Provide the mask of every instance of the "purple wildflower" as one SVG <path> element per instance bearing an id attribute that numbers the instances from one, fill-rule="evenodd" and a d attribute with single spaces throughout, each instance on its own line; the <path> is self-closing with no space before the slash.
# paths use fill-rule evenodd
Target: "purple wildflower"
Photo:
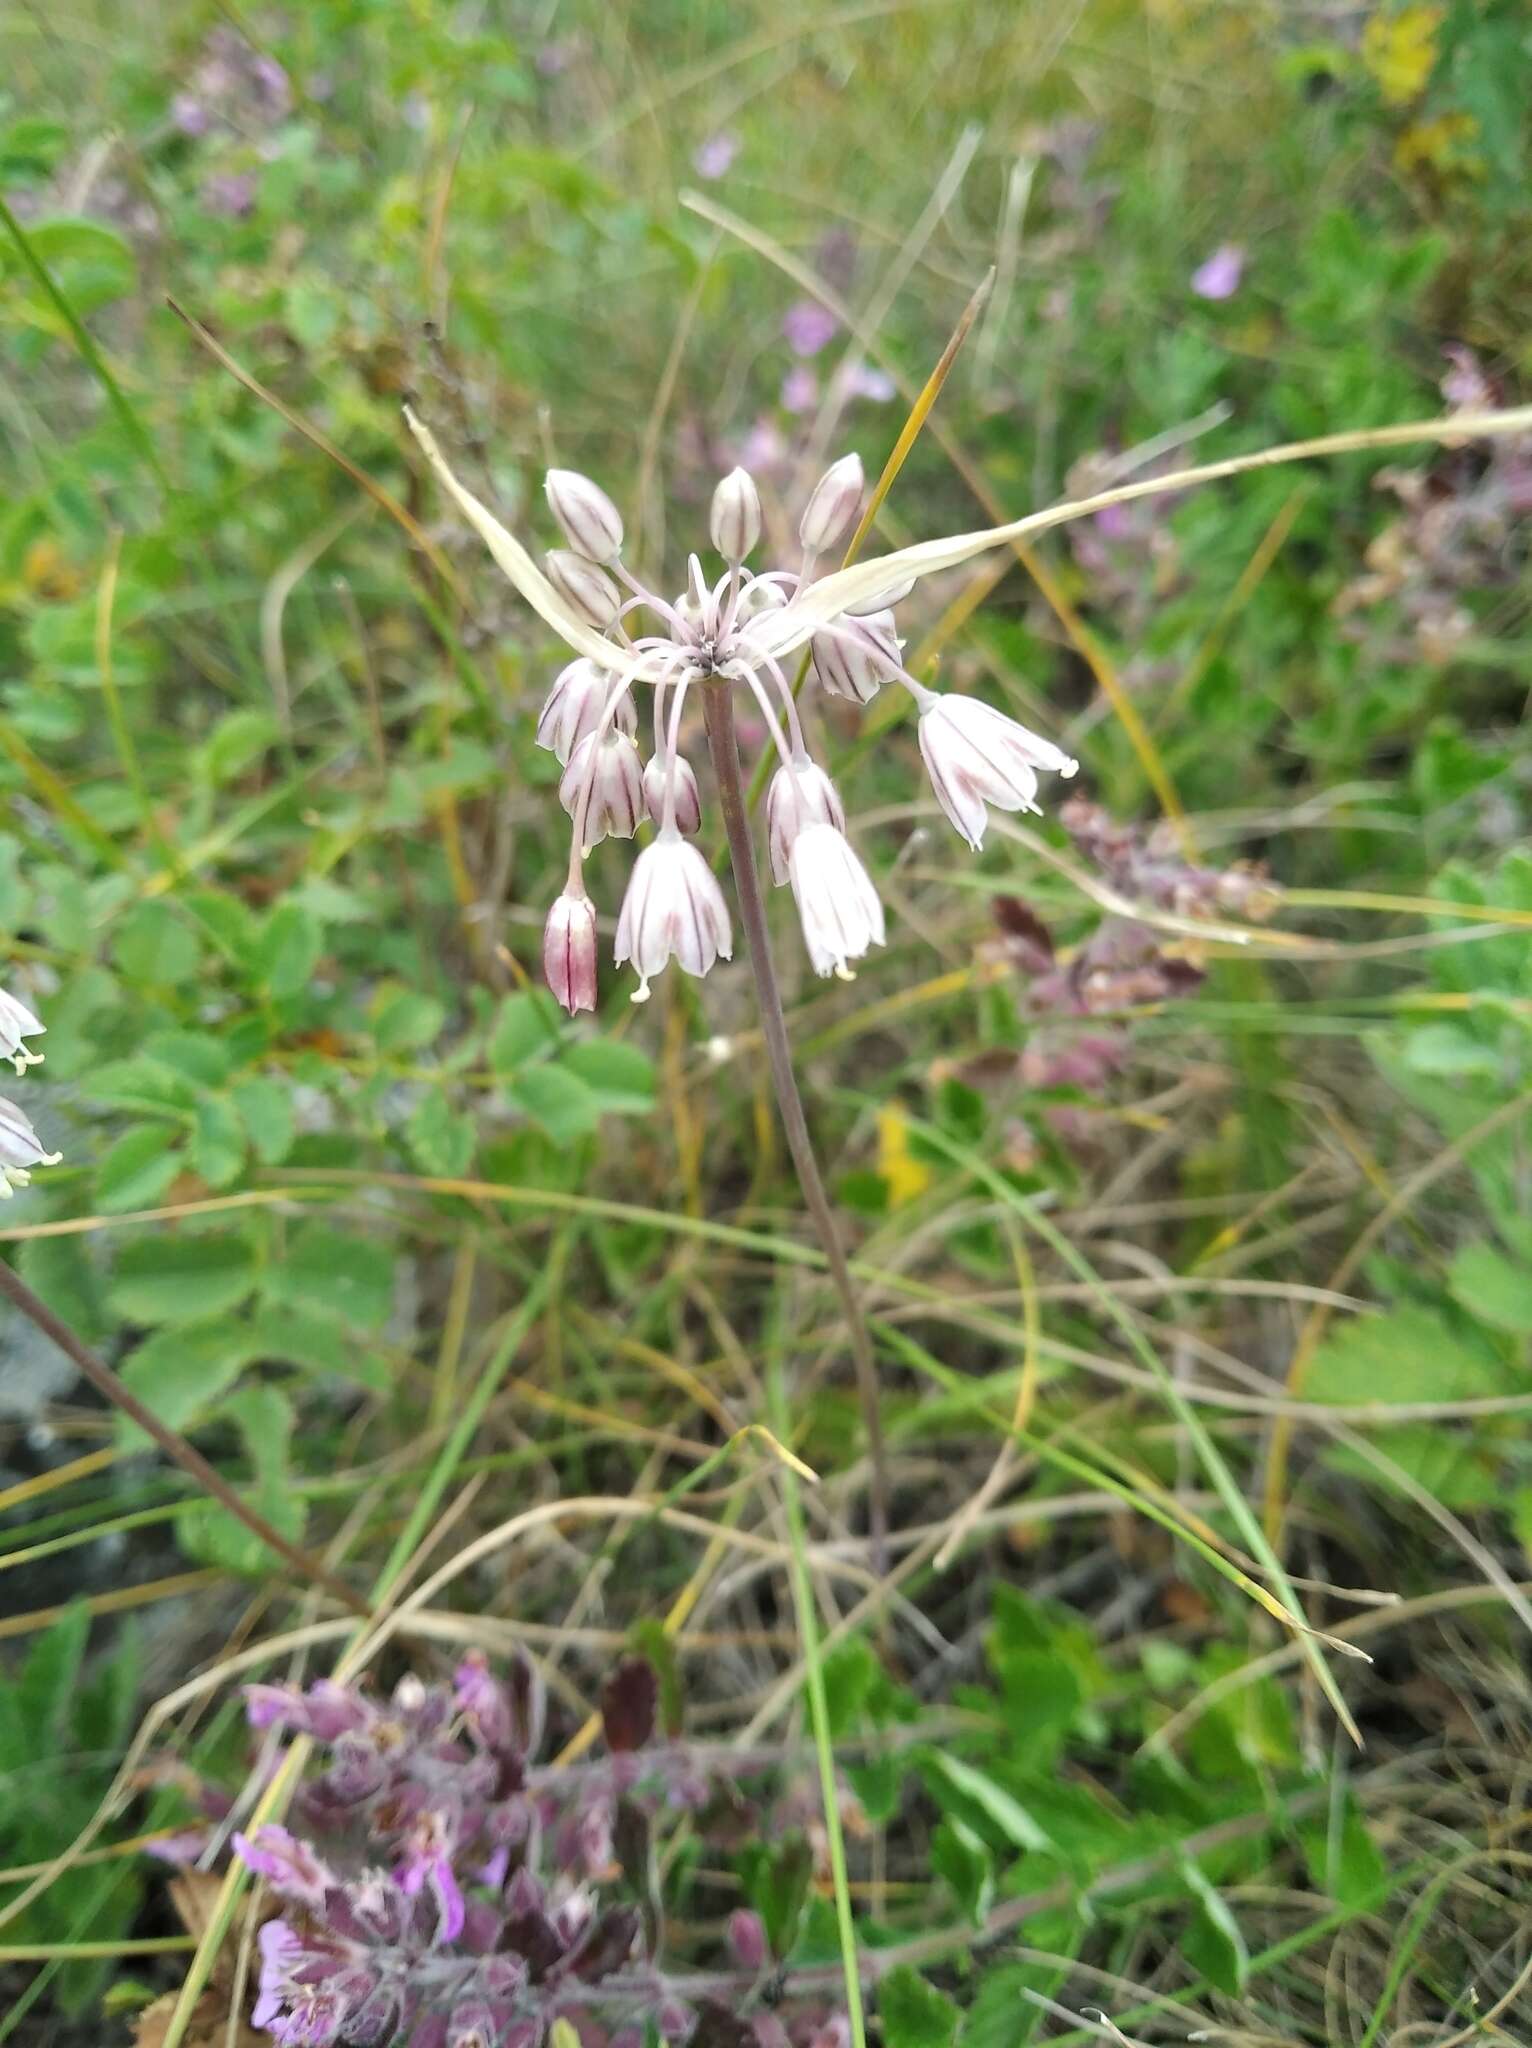
<path id="1" fill-rule="evenodd" d="M 1243 276 L 1245 253 L 1239 245 L 1225 244 L 1219 247 L 1193 272 L 1190 282 L 1191 290 L 1198 296 L 1210 301 L 1221 301 L 1232 297 L 1239 287 Z"/>
<path id="2" fill-rule="evenodd" d="M 737 157 L 740 145 L 738 137 L 729 131 L 719 131 L 703 141 L 693 155 L 693 168 L 697 176 L 710 180 L 717 180 L 725 175 Z"/>
<path id="3" fill-rule="evenodd" d="M 819 390 L 818 380 L 813 371 L 804 364 L 798 364 L 789 370 L 781 386 L 779 401 L 785 411 L 798 414 L 810 411 L 817 402 Z"/>
<path id="4" fill-rule="evenodd" d="M 338 1883 L 335 1875 L 307 1843 L 293 1836 L 285 1827 L 266 1823 L 251 1838 L 236 1832 L 232 1841 L 236 1852 L 251 1871 L 266 1881 L 281 1896 L 318 1910 L 324 1906 L 326 1895 Z"/>
<path id="5" fill-rule="evenodd" d="M 232 218 L 246 218 L 254 209 L 257 193 L 256 181 L 251 174 L 219 172 L 209 177 L 201 188 L 202 204 L 208 212 Z"/>
<path id="6" fill-rule="evenodd" d="M 793 352 L 805 358 L 817 355 L 838 332 L 839 323 L 834 314 L 818 302 L 810 299 L 800 299 L 792 304 L 783 316 L 782 332 Z"/>
<path id="7" fill-rule="evenodd" d="M 175 95 L 171 103 L 170 114 L 172 124 L 183 134 L 190 137 L 200 137 L 207 132 L 211 124 L 211 116 L 207 105 L 192 93 L 182 92 Z"/>

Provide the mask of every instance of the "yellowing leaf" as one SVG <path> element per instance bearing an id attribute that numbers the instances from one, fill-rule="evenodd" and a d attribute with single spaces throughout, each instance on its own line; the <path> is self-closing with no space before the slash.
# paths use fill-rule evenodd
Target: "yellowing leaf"
<path id="1" fill-rule="evenodd" d="M 889 1206 L 896 1208 L 918 1197 L 930 1185 L 931 1169 L 912 1155 L 909 1143 L 909 1125 L 904 1113 L 896 1105 L 879 1110 L 877 1121 L 879 1143 L 878 1172 L 887 1185 Z"/>
<path id="2" fill-rule="evenodd" d="M 1362 39 L 1362 61 L 1375 80 L 1386 105 L 1406 107 L 1420 97 L 1430 79 L 1437 60 L 1437 35 L 1445 10 L 1439 5 L 1410 5 L 1395 13 L 1377 12 L 1368 22 Z"/>

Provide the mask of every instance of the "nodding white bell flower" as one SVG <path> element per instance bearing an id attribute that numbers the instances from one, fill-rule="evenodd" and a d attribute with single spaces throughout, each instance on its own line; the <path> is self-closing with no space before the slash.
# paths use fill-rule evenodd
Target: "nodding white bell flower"
<path id="1" fill-rule="evenodd" d="M 536 744 L 553 752 L 561 764 L 567 765 L 572 751 L 601 721 L 615 683 L 616 678 L 583 656 L 565 667 L 558 676 L 541 713 L 536 732 Z M 618 699 L 611 723 L 631 738 L 636 730 L 636 713 L 630 692 Z"/>
<path id="2" fill-rule="evenodd" d="M 62 1153 L 44 1151 L 30 1121 L 20 1108 L 0 1097 L 0 1198 L 9 1199 L 14 1190 L 29 1185 L 31 1168 L 59 1164 Z"/>
<path id="3" fill-rule="evenodd" d="M 864 956 L 870 945 L 885 943 L 884 913 L 871 879 L 844 834 L 832 823 L 807 825 L 794 839 L 789 856 L 789 876 L 811 962 L 821 976 L 834 972 L 841 980 L 853 979 L 849 963 Z"/>
<path id="4" fill-rule="evenodd" d="M 572 818 L 579 843 L 586 852 L 608 835 L 631 838 L 644 811 L 642 764 L 635 742 L 624 733 L 609 729 L 604 733 L 592 731 L 574 748 L 560 783 L 560 801 Z"/>
<path id="5" fill-rule="evenodd" d="M 893 611 L 884 609 L 864 617 L 847 616 L 816 634 L 810 644 L 816 678 L 828 693 L 865 705 L 876 693 L 883 681 L 901 675 L 901 644 L 896 635 Z"/>
<path id="6" fill-rule="evenodd" d="M 812 824 L 829 824 L 844 832 L 846 820 L 841 800 L 829 776 L 804 753 L 798 753 L 777 769 L 768 788 L 766 802 L 768 845 L 774 881 L 779 887 L 788 881 L 790 849 L 800 832 Z"/>
<path id="7" fill-rule="evenodd" d="M 595 908 L 582 887 L 559 895 L 549 912 L 544 928 L 543 957 L 545 980 L 558 1001 L 570 1014 L 595 1008 L 597 989 L 597 936 Z"/>
<path id="8" fill-rule="evenodd" d="M 1055 746 L 981 700 L 960 695 L 923 694 L 917 737 L 939 803 L 954 827 L 975 851 L 980 848 L 987 823 L 987 806 L 1010 812 L 1040 809 L 1035 802 L 1039 770 L 1070 777 L 1078 764 Z"/>
<path id="9" fill-rule="evenodd" d="M 645 765 L 643 773 L 643 791 L 649 816 L 657 827 L 666 823 L 666 799 L 673 786 L 673 822 L 679 831 L 687 835 L 695 834 L 701 826 L 701 801 L 696 775 L 687 760 L 678 754 L 655 753 Z"/>
<path id="10" fill-rule="evenodd" d="M 545 477 L 545 492 L 549 507 L 574 551 L 589 561 L 598 564 L 613 563 L 621 552 L 624 536 L 623 520 L 611 498 L 587 477 L 571 470 L 551 469 Z"/>
<path id="11" fill-rule="evenodd" d="M 23 1042 L 27 1037 L 43 1035 L 46 1028 L 21 1001 L 0 989 L 0 1059 L 10 1059 L 18 1076 L 30 1065 L 41 1063 L 45 1056 L 27 1048 Z"/>
<path id="12" fill-rule="evenodd" d="M 637 858 L 619 917 L 615 950 L 616 963 L 631 962 L 641 978 L 631 1000 L 647 1001 L 650 981 L 674 957 L 686 974 L 704 976 L 720 957 L 732 957 L 732 935 L 728 909 L 716 876 L 700 851 L 671 826 L 663 828 Z"/>

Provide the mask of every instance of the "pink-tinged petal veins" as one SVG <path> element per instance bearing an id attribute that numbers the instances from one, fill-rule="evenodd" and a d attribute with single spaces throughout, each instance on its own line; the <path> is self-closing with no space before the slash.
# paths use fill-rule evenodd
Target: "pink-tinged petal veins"
<path id="1" fill-rule="evenodd" d="M 615 560 L 621 552 L 624 536 L 623 522 L 612 499 L 590 479 L 574 471 L 551 468 L 545 477 L 545 492 L 549 506 L 572 548 L 591 563 L 604 564 Z"/>
<path id="2" fill-rule="evenodd" d="M 543 954 L 545 980 L 556 998 L 569 1014 L 596 1008 L 598 940 L 594 905 L 584 892 L 565 892 L 553 904 L 545 924 Z"/>
<path id="3" fill-rule="evenodd" d="M 798 907 L 806 946 L 817 973 L 851 979 L 850 962 L 865 955 L 871 945 L 885 943 L 884 912 L 870 877 L 842 832 L 831 824 L 809 824 L 795 839 L 789 857 L 789 877 Z"/>

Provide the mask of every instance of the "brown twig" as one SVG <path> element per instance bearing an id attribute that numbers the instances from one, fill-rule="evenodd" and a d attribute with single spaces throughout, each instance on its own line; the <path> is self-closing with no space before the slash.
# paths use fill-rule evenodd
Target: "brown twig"
<path id="1" fill-rule="evenodd" d="M 265 1517 L 245 1503 L 213 1467 L 186 1439 L 163 1423 L 25 1282 L 10 1265 L 0 1260 L 0 1292 L 67 1356 L 92 1386 L 139 1427 L 204 1490 L 306 1580 L 322 1588 L 358 1614 L 368 1615 L 371 1611 L 365 1602 L 309 1552 L 287 1540 Z"/>

